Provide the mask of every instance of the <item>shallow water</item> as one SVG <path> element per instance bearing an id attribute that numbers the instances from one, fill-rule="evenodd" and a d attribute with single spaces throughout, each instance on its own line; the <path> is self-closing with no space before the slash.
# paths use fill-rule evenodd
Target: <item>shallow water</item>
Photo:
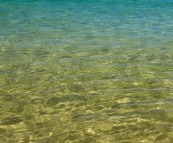
<path id="1" fill-rule="evenodd" d="M 173 139 L 173 26 L 173 4 L 170 0 L 163 1 L 159 0 L 149 1 L 101 0 L 93 1 L 89 0 L 63 1 L 35 1 L 1 1 L 0 2 L 0 116 L 0 142 L 5 143 L 97 143 L 170 143 Z"/>

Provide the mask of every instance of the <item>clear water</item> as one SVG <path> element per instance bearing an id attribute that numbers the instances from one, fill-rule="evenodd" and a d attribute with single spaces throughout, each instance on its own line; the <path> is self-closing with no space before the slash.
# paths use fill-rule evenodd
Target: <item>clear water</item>
<path id="1" fill-rule="evenodd" d="M 173 4 L 172 0 L 137 0 L 68 0 L 57 1 L 50 0 L 44 1 L 40 0 L 24 1 L 19 1 L 1 0 L 0 3 L 0 142 L 3 143 L 168 143 L 173 141 Z"/>

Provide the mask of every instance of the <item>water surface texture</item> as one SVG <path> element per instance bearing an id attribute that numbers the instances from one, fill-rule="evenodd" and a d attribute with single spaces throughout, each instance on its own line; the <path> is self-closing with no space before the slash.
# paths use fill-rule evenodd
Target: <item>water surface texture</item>
<path id="1" fill-rule="evenodd" d="M 35 0 L 29 1 L 15 0 L 1 0 L 0 3 L 0 143 L 171 143 L 173 140 L 173 4 L 172 0 L 80 0 Z"/>

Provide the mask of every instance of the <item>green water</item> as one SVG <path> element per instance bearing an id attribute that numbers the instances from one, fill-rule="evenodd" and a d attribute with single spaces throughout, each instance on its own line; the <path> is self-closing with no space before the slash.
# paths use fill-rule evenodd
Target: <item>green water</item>
<path id="1" fill-rule="evenodd" d="M 155 1 L 151 2 L 147 1 L 103 1 L 25 1 L 0 1 L 0 143 L 171 143 L 173 139 L 173 26 L 173 3 L 170 1 Z"/>

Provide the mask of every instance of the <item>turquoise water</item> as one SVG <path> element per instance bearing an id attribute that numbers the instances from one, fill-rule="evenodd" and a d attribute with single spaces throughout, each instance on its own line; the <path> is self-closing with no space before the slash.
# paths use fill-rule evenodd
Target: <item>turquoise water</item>
<path id="1" fill-rule="evenodd" d="M 151 1 L 147 0 L 131 0 L 127 1 L 123 0 L 73 0 L 65 1 L 41 0 L 23 1 L 1 0 L 0 3 L 0 143 L 171 143 L 173 139 L 173 26 L 173 2 L 170 0 L 155 0 Z"/>

